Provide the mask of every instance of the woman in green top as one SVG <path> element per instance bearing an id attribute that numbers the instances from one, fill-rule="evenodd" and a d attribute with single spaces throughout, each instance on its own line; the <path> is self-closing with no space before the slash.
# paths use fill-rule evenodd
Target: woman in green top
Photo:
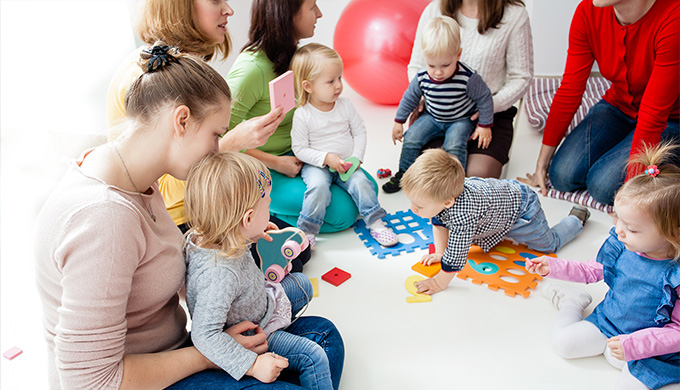
<path id="1" fill-rule="evenodd" d="M 232 106 L 231 129 L 242 121 L 265 114 L 270 111 L 269 81 L 286 72 L 300 40 L 313 37 L 316 21 L 323 16 L 315 0 L 254 0 L 252 4 L 249 40 L 233 65 L 227 77 L 227 81 L 235 98 Z M 289 177 L 295 177 L 300 171 L 303 163 L 291 154 L 291 140 L 290 135 L 294 110 L 291 110 L 268 140 L 266 144 L 256 149 L 250 149 L 245 152 L 259 159 L 269 168 Z"/>

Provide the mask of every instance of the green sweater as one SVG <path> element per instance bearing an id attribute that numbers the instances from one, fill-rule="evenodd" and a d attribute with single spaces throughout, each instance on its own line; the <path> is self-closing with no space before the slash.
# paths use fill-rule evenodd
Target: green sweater
<path id="1" fill-rule="evenodd" d="M 270 112 L 270 99 L 268 82 L 279 76 L 274 73 L 272 63 L 263 51 L 243 51 L 239 55 L 230 70 L 226 80 L 232 92 L 233 98 L 231 113 L 230 129 L 245 120 L 266 114 Z M 275 132 L 271 135 L 266 144 L 257 149 L 275 155 L 282 155 L 291 151 L 291 132 L 294 110 L 290 110 Z"/>

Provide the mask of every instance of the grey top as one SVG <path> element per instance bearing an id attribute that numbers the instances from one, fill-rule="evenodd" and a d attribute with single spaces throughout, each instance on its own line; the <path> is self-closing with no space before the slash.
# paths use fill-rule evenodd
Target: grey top
<path id="1" fill-rule="evenodd" d="M 242 378 L 257 358 L 257 354 L 243 347 L 223 330 L 228 327 L 245 320 L 252 321 L 262 327 L 271 319 L 275 304 L 265 289 L 265 279 L 261 270 L 256 265 L 248 248 L 241 257 L 230 258 L 224 257 L 218 250 L 201 248 L 195 245 L 190 234 L 187 238 L 184 249 L 187 266 L 186 285 L 186 302 L 192 319 L 191 336 L 194 345 L 202 354 L 237 380 Z"/>

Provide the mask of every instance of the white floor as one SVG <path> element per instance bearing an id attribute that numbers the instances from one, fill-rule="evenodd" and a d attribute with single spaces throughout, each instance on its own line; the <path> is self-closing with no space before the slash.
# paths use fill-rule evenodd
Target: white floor
<path id="1" fill-rule="evenodd" d="M 568 361 L 557 357 L 548 343 L 550 330 L 556 311 L 536 290 L 527 298 L 513 297 L 456 278 L 447 290 L 434 296 L 430 303 L 406 304 L 405 278 L 417 274 L 409 268 L 423 255 L 422 251 L 381 259 L 371 255 L 354 232 L 350 230 L 319 236 L 317 249 L 305 270 L 309 277 L 318 277 L 337 265 L 353 276 L 338 288 L 319 279 L 319 297 L 312 302 L 306 314 L 324 316 L 334 321 L 344 337 L 346 350 L 345 368 L 341 384 L 343 389 L 576 389 L 612 389 L 619 373 L 600 357 Z M 46 356 L 41 324 L 41 312 L 34 282 L 34 266 L 31 243 L 33 222 L 42 203 L 64 171 L 66 162 L 86 147 L 101 142 L 101 138 L 79 135 L 52 134 L 47 137 L 34 137 L 30 134 L 5 132 L 1 141 L 1 310 L 0 347 L 3 352 L 16 345 L 25 352 L 13 360 L 0 359 L 0 388 L 5 389 L 37 389 L 46 387 Z M 366 122 L 369 135 L 369 144 L 364 166 L 371 173 L 382 167 L 396 171 L 400 146 L 393 146 L 389 137 L 395 107 L 378 106 L 362 98 L 346 86 L 345 95 L 351 98 Z M 560 252 L 561 257 L 586 260 L 595 256 L 611 225 L 611 218 L 594 209 L 582 235 Z M 506 177 L 515 178 L 533 169 L 541 138 L 520 118 Z M 541 197 L 549 222 L 555 223 L 569 212 L 572 204 Z M 404 193 L 388 195 L 380 192 L 382 206 L 390 213 L 409 208 Z M 600 283 L 584 287 L 599 303 L 607 288 Z"/>

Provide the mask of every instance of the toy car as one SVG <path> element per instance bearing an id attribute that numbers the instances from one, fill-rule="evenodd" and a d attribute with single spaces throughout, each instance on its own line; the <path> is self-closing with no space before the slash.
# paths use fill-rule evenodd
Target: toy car
<path id="1" fill-rule="evenodd" d="M 377 173 L 377 177 L 380 178 L 386 178 L 391 176 L 392 174 L 391 170 L 389 169 L 378 169 Z"/>
<path id="2" fill-rule="evenodd" d="M 267 280 L 272 282 L 279 283 L 292 268 L 291 260 L 295 258 L 304 250 L 309 246 L 309 241 L 305 234 L 300 229 L 293 227 L 289 227 L 279 230 L 266 231 L 274 240 L 270 242 L 260 238 L 256 248 L 261 260 L 261 268 Z"/>

